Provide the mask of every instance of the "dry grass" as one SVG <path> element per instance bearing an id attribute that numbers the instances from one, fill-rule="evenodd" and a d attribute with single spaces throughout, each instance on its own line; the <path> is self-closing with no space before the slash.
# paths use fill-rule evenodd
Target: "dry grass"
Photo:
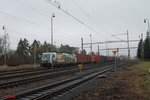
<path id="1" fill-rule="evenodd" d="M 75 98 L 73 99 L 76 100 L 150 100 L 150 96 L 149 95 L 150 91 L 148 90 L 150 86 L 150 84 L 148 86 L 148 83 L 150 83 L 149 79 L 148 77 L 147 79 L 147 72 L 145 71 L 139 70 L 139 68 L 138 66 L 144 66 L 142 62 L 142 65 L 141 64 L 135 65 L 114 75 L 109 77 L 109 78 L 103 80 L 105 81 L 103 85 L 99 85 L 99 86 L 92 89 L 88 91 L 82 95 Z M 147 69 L 147 67 L 145 67 L 141 69 Z M 150 66 L 150 64 L 145 64 L 148 65 Z M 145 78 L 146 76 L 146 80 Z"/>
<path id="2" fill-rule="evenodd" d="M 5 65 L 1 66 L 0 67 L 0 71 L 6 71 L 13 70 L 26 69 L 35 68 L 34 64 L 24 64 L 26 65 L 13 66 L 3 66 Z M 36 67 L 39 67 L 41 65 L 37 64 Z"/>

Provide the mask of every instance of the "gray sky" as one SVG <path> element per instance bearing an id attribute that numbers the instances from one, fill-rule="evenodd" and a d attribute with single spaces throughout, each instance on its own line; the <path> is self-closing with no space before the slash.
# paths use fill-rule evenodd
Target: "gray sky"
<path id="1" fill-rule="evenodd" d="M 54 41 L 57 46 L 60 46 L 60 44 L 69 44 L 70 46 L 81 47 L 81 37 L 83 37 L 85 43 L 90 43 L 90 34 L 92 34 L 92 42 L 100 42 L 114 40 L 119 40 L 110 35 L 115 34 L 126 33 L 127 29 L 129 32 L 129 37 L 131 40 L 135 39 L 139 39 L 139 35 L 143 32 L 145 37 L 147 29 L 147 23 L 144 23 L 144 18 L 150 18 L 150 0 L 57 0 L 60 4 L 62 9 L 63 9 L 77 18 L 85 24 L 92 28 L 94 31 L 91 30 L 74 19 L 59 10 L 48 3 L 47 0 L 0 0 L 0 37 L 4 34 L 3 30 L 1 29 L 3 25 L 7 27 L 7 31 L 9 34 L 11 43 L 10 48 L 15 49 L 20 38 L 27 38 L 31 44 L 34 39 L 40 40 L 42 43 L 46 41 L 50 43 L 50 32 L 51 34 L 50 27 L 51 27 L 50 18 L 52 13 L 55 13 L 54 24 Z M 117 44 L 107 44 L 108 48 L 127 47 L 127 43 L 119 43 Z M 118 36 L 118 37 L 126 41 L 126 35 Z M 119 54 L 127 54 L 127 50 L 121 50 Z M 131 50 L 131 54 L 133 57 L 136 53 L 136 50 Z M 93 45 L 93 51 L 96 52 L 97 50 L 97 45 Z M 137 47 L 137 43 L 130 43 L 130 47 L 131 46 Z M 102 44 L 104 45 L 100 45 L 100 48 L 106 48 L 106 44 Z M 107 54 L 103 51 L 101 51 L 101 54 Z M 90 51 L 90 48 L 85 50 Z M 110 53 L 111 55 L 111 50 Z"/>

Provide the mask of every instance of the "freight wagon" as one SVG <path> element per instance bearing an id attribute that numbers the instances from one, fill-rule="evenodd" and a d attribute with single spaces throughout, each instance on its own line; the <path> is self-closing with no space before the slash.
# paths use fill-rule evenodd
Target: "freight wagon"
<path id="1" fill-rule="evenodd" d="M 76 54 L 77 64 L 82 64 L 80 63 L 85 64 L 91 63 L 91 59 L 90 55 L 80 54 Z"/>
<path id="2" fill-rule="evenodd" d="M 41 66 L 64 66 L 69 65 L 67 66 L 71 65 L 80 64 L 97 63 L 103 63 L 110 62 L 114 61 L 114 57 L 110 56 L 107 56 L 93 55 L 77 54 L 76 55 L 72 54 L 64 53 L 58 53 L 54 52 L 52 53 L 43 53 L 42 55 L 41 62 Z M 119 58 L 120 57 L 116 58 L 119 59 Z"/>

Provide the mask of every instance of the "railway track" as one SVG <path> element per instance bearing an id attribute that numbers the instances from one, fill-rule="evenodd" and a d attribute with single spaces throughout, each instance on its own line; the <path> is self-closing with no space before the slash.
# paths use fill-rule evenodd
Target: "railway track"
<path id="1" fill-rule="evenodd" d="M 59 95 L 59 94 L 69 90 L 79 85 L 84 83 L 97 76 L 101 74 L 110 70 L 114 69 L 114 66 L 112 66 L 110 67 L 98 69 L 96 69 L 93 71 L 86 73 L 79 74 L 71 78 L 57 82 L 49 85 L 43 86 L 42 86 L 38 88 L 23 92 L 18 94 L 14 94 L 15 97 L 19 100 L 43 100 L 48 99 L 48 100 L 53 97 Z M 123 64 L 118 65 L 120 66 Z M 6 100 L 8 99 L 3 99 Z"/>
<path id="2" fill-rule="evenodd" d="M 38 68 L 26 68 L 18 69 L 8 70 L 4 70 L 0 71 L 0 76 L 11 74 L 16 74 L 29 72 L 43 70 L 47 70 L 47 68 L 39 67 L 38 65 Z M 55 69 L 64 69 L 62 68 L 52 68 Z M 105 63 L 105 64 L 109 64 L 114 62 L 110 62 L 109 63 Z M 88 64 L 87 63 L 87 65 L 88 65 Z"/>
<path id="3" fill-rule="evenodd" d="M 22 70 L 8 71 L 0 72 L 0 76 L 6 76 L 11 74 L 11 75 L 15 74 L 26 73 L 36 71 L 47 70 L 44 68 L 33 68 L 35 69 L 30 69 Z"/>
<path id="4" fill-rule="evenodd" d="M 23 85 L 26 84 L 26 85 L 31 83 L 34 82 L 45 80 L 51 78 L 58 77 L 63 75 L 67 75 L 71 73 L 76 73 L 74 72 L 78 70 L 74 69 L 71 69 L 69 70 L 64 70 L 56 72 L 52 72 L 48 74 L 35 77 L 31 78 L 23 79 L 9 82 L 5 82 L 0 84 L 0 89 L 5 89 L 9 88 L 16 87 L 19 85 Z"/>
<path id="5" fill-rule="evenodd" d="M 12 72 L 11 74 L 11 71 L 9 75 L 7 72 L 7 75 L 0 76 L 0 80 L 8 80 L 14 78 L 22 77 L 25 76 L 25 77 L 34 75 L 34 76 L 39 74 L 46 73 L 50 73 L 55 71 L 59 71 L 69 69 L 67 68 L 58 68 L 56 69 L 46 69 L 38 70 L 40 69 L 36 70 L 30 70 L 23 72 L 25 71 L 21 72 L 17 72 L 19 73 Z"/>
<path id="6" fill-rule="evenodd" d="M 78 69 L 73 67 L 74 68 L 68 68 L 70 69 L 66 68 L 68 69 L 65 68 L 61 69 L 63 68 L 54 70 L 51 69 L 50 71 L 44 71 L 44 75 L 41 75 L 43 74 L 43 70 L 42 72 L 40 76 L 33 77 L 24 79 L 17 80 L 6 82 L 1 83 L 0 85 L 0 89 L 4 89 L 8 88 L 17 87 L 19 85 L 30 84 L 30 83 L 44 80 L 57 77 L 61 76 L 68 75 L 78 72 Z M 85 67 L 84 70 L 89 70 L 94 68 L 96 67 Z M 46 73 L 48 74 L 45 74 Z"/>
<path id="7" fill-rule="evenodd" d="M 0 71 L 0 76 L 11 74 L 22 73 L 34 71 L 43 70 L 46 68 L 42 68 L 38 67 L 39 68 L 28 68 L 20 69 L 10 70 Z"/>
<path id="8" fill-rule="evenodd" d="M 23 76 L 27 77 L 28 76 L 40 74 L 44 73 L 48 73 L 49 71 L 49 73 L 55 71 L 63 70 L 68 69 L 68 67 L 63 67 L 65 68 L 58 68 L 50 69 L 44 68 L 40 68 L 34 69 L 36 68 L 24 69 L 20 70 L 6 71 L 1 71 L 0 74 L 0 80 L 8 80 L 14 78 L 23 77 Z M 112 63 L 113 62 L 109 63 L 104 64 L 107 65 L 108 65 Z M 75 68 L 73 67 L 75 66 L 71 67 L 70 68 Z M 87 67 L 89 66 L 88 64 Z"/>

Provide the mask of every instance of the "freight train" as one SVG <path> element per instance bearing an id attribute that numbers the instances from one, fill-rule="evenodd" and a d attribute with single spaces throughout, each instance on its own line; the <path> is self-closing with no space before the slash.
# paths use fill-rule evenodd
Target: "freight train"
<path id="1" fill-rule="evenodd" d="M 115 57 L 109 56 L 92 55 L 78 54 L 71 54 L 65 53 L 47 52 L 48 53 L 43 53 L 42 55 L 41 62 L 41 66 L 46 67 L 54 67 L 67 66 L 79 64 L 83 64 L 94 63 L 100 63 L 111 62 L 115 60 Z M 120 59 L 118 56 L 117 58 L 116 58 L 118 62 Z"/>

